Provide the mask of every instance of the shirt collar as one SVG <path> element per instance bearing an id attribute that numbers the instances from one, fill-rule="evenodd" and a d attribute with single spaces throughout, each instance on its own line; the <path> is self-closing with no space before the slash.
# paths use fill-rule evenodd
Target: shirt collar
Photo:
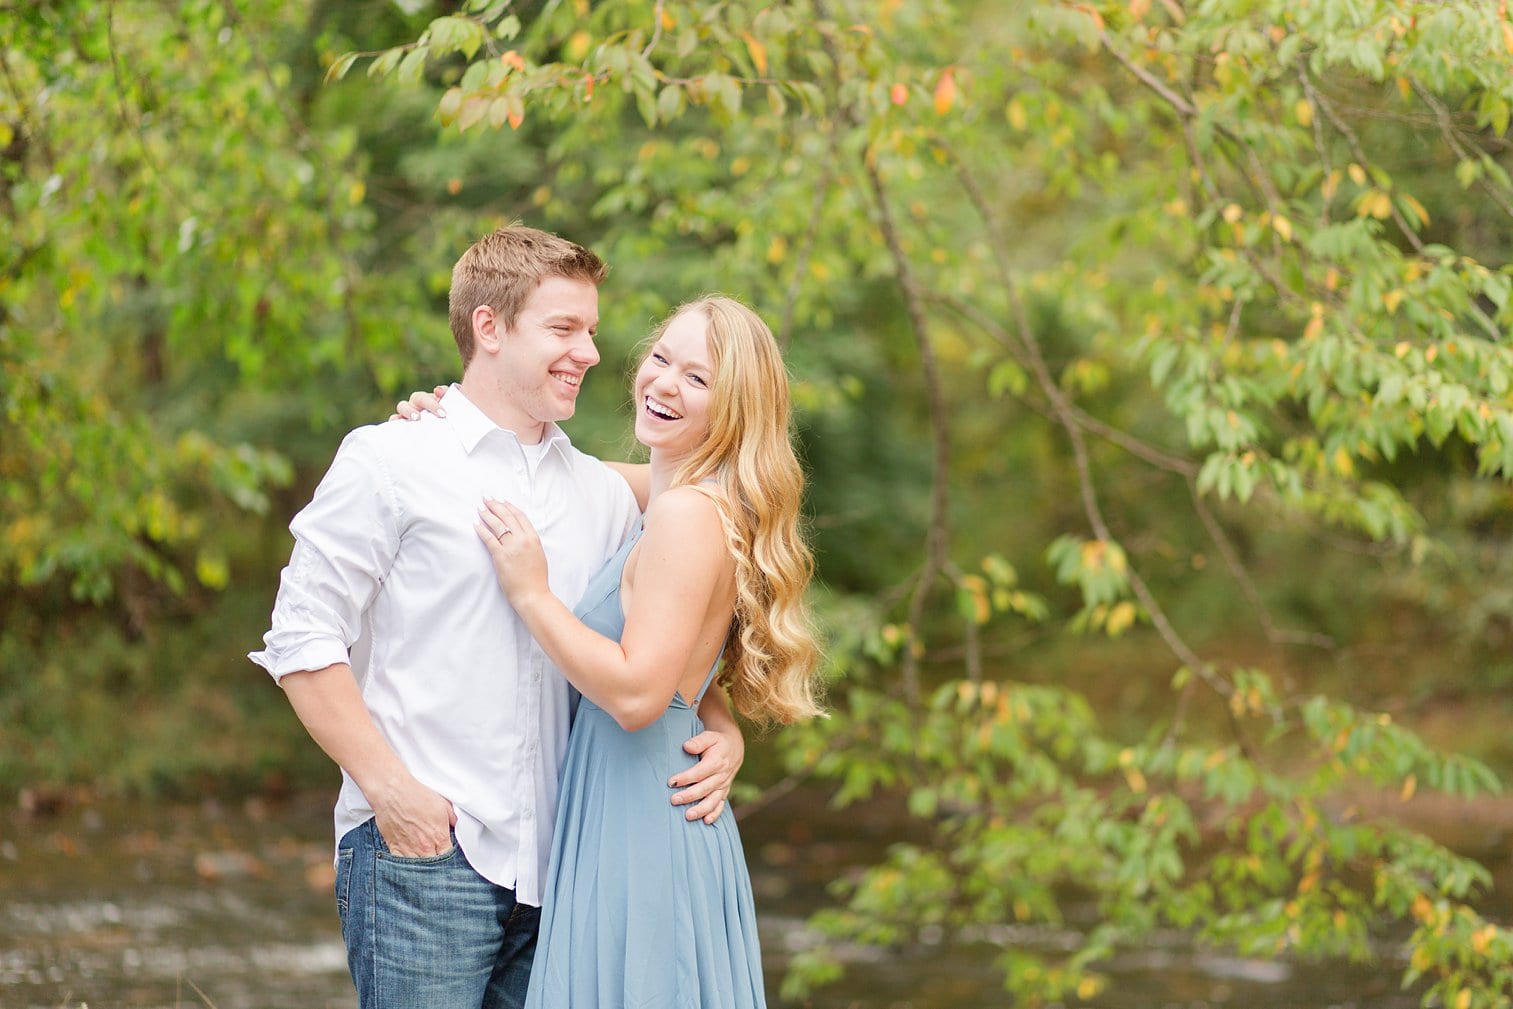
<path id="1" fill-rule="evenodd" d="M 466 453 L 471 454 L 480 442 L 493 431 L 505 431 L 496 424 L 477 406 L 466 397 L 457 383 L 453 383 L 449 388 L 443 401 L 447 413 L 444 420 L 450 424 Z M 542 442 L 546 447 L 543 451 L 556 451 L 565 461 L 571 445 L 570 439 L 557 424 L 549 422 L 544 426 Z M 514 432 L 506 432 L 512 437 L 519 438 Z"/>

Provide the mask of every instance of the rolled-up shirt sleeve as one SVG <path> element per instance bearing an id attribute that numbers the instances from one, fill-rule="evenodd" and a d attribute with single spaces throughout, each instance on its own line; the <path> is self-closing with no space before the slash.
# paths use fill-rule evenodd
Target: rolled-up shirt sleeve
<path id="1" fill-rule="evenodd" d="M 363 614 L 383 584 L 398 550 L 400 522 L 398 503 L 381 456 L 374 448 L 371 427 L 349 433 L 308 505 L 289 524 L 296 541 L 288 564 L 283 570 L 269 630 L 264 636 L 264 649 L 247 656 L 277 680 L 290 673 L 319 669 L 349 660 L 350 649 L 361 633 Z"/>

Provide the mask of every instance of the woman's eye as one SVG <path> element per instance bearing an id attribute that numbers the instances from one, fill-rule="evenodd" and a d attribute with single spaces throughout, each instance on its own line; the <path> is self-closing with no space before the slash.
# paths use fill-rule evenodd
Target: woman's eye
<path id="1" fill-rule="evenodd" d="M 689 375 L 690 381 L 700 387 L 706 387 L 706 382 L 702 377 L 697 375 Z"/>
<path id="2" fill-rule="evenodd" d="M 651 356 L 656 363 L 665 365 L 667 362 L 665 358 L 660 354 L 654 352 Z"/>

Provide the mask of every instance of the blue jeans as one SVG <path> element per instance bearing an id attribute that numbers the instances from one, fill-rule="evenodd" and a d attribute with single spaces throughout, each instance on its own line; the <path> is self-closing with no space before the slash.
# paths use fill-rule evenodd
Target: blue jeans
<path id="1" fill-rule="evenodd" d="M 473 869 L 455 841 L 446 854 L 420 858 L 404 858 L 391 854 L 372 819 L 347 833 L 338 844 L 336 895 L 344 942 L 361 1009 L 519 1009 L 524 1003 L 539 924 L 539 908 L 516 903 L 514 891 L 487 881 Z"/>

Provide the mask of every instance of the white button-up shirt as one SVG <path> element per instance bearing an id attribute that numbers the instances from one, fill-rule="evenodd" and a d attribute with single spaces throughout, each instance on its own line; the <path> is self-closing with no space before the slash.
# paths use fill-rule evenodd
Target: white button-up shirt
<path id="1" fill-rule="evenodd" d="M 413 775 L 454 803 L 457 839 L 470 863 L 489 881 L 515 888 L 518 901 L 539 906 L 548 859 L 574 694 L 507 602 L 474 524 L 486 494 L 521 507 L 539 532 L 549 561 L 549 585 L 557 597 L 575 604 L 591 577 L 617 549 L 640 516 L 634 497 L 624 480 L 597 460 L 574 449 L 561 430 L 549 424 L 539 462 L 530 460 L 513 433 L 499 428 L 454 386 L 445 398 L 446 417 L 362 427 L 348 434 L 312 500 L 290 523 L 296 543 L 282 578 L 264 650 L 248 656 L 275 677 L 349 661 L 377 728 Z M 374 815 L 371 806 L 346 771 L 334 814 L 337 838 Z"/>

